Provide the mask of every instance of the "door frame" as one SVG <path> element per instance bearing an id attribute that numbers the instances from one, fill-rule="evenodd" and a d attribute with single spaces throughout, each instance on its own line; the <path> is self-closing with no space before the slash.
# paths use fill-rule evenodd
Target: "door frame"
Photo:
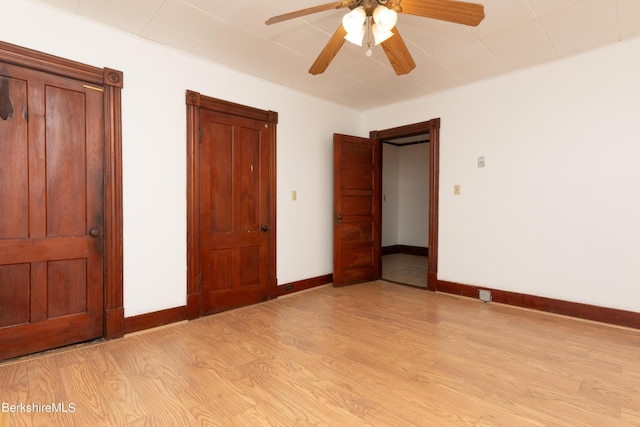
<path id="1" fill-rule="evenodd" d="M 429 207 L 428 222 L 429 234 L 428 243 L 429 247 L 427 285 L 427 289 L 431 291 L 437 291 L 438 234 L 439 174 L 439 156 L 440 144 L 439 140 L 440 118 L 436 118 L 431 120 L 393 128 L 382 130 L 370 131 L 370 138 L 381 144 L 383 140 L 415 136 L 429 132 L 430 136 L 429 183 Z M 377 210 L 380 217 L 382 210 L 382 174 L 380 173 L 380 182 L 376 183 L 379 194 Z M 376 226 L 376 233 L 381 237 L 382 229 L 382 221 L 377 221 Z M 381 271 L 381 257 L 378 258 L 380 273 Z M 383 163 L 380 162 L 380 169 Z"/>
<path id="2" fill-rule="evenodd" d="M 103 308 L 104 320 L 103 337 L 107 339 L 122 337 L 124 333 L 123 280 L 123 221 L 122 198 L 122 132 L 121 93 L 123 86 L 123 72 L 108 68 L 99 68 L 0 41 L 0 63 L 5 63 L 78 80 L 91 84 L 88 88 L 103 91 L 103 110 L 104 132 L 103 142 L 104 156 L 104 280 L 104 297 Z"/>
<path id="3" fill-rule="evenodd" d="M 202 95 L 198 92 L 186 90 L 187 120 L 187 290 L 187 318 L 191 320 L 200 317 L 201 301 L 201 285 L 199 275 L 200 269 L 198 251 L 200 244 L 199 232 L 200 228 L 199 214 L 200 174 L 197 157 L 200 128 L 200 108 L 231 115 L 263 121 L 269 123 L 269 137 L 272 142 L 270 157 L 270 171 L 268 179 L 269 192 L 272 196 L 269 209 L 269 222 L 268 226 L 270 231 L 267 290 L 268 298 L 272 299 L 278 296 L 276 273 L 276 165 L 276 125 L 278 121 L 278 112 L 263 110 Z"/>

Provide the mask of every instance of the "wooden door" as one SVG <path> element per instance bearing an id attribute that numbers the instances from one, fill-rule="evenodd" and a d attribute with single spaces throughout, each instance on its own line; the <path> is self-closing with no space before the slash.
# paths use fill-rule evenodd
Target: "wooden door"
<path id="1" fill-rule="evenodd" d="M 339 286 L 380 279 L 380 240 L 379 225 L 381 216 L 379 198 L 381 182 L 380 157 L 380 144 L 375 140 L 344 135 L 334 134 L 334 271 L 333 276 L 334 286 Z"/>
<path id="2" fill-rule="evenodd" d="M 209 110 L 200 109 L 201 138 L 198 147 L 198 163 L 200 196 L 199 203 L 199 256 L 201 296 L 200 314 L 207 314 L 268 300 L 268 276 L 272 233 L 270 215 L 272 199 L 270 194 L 271 158 L 270 130 L 267 122 Z"/>
<path id="3" fill-rule="evenodd" d="M 3 63 L 0 67 L 0 359 L 11 357 L 97 338 L 103 336 L 103 131 L 103 92 L 79 81 Z"/>

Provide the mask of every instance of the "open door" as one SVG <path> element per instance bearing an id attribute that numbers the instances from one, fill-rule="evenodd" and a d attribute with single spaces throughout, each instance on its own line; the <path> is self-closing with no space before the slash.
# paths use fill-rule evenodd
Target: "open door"
<path id="1" fill-rule="evenodd" d="M 380 144 L 376 140 L 338 134 L 334 134 L 334 263 L 333 282 L 334 286 L 340 286 L 375 280 L 380 278 L 380 233 L 381 205 L 379 200 L 381 192 Z"/>

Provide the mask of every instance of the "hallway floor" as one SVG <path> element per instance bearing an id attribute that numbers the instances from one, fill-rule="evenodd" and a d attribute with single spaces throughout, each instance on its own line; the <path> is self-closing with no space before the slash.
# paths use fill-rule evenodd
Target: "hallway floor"
<path id="1" fill-rule="evenodd" d="M 427 274 L 428 268 L 427 257 L 423 256 L 399 253 L 382 256 L 382 279 L 389 281 L 423 288 L 427 288 Z"/>

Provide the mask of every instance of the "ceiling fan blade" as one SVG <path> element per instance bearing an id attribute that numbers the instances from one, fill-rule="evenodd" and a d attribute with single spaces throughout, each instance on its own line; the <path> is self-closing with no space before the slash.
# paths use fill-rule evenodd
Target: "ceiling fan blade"
<path id="1" fill-rule="evenodd" d="M 333 9 L 337 9 L 347 7 L 351 1 L 337 1 L 304 9 L 292 12 L 272 17 L 268 19 L 265 23 L 269 25 L 292 19 L 304 16 L 315 13 Z"/>
<path id="2" fill-rule="evenodd" d="M 327 68 L 346 40 L 344 38 L 347 33 L 343 26 L 341 24 L 329 41 L 325 46 L 309 70 L 309 74 L 316 75 L 323 73 Z"/>
<path id="3" fill-rule="evenodd" d="M 382 43 L 382 47 L 397 75 L 402 75 L 407 74 L 413 70 L 416 66 L 416 65 L 407 47 L 399 33 L 396 26 L 392 30 L 394 35 Z"/>
<path id="4" fill-rule="evenodd" d="M 472 26 L 477 26 L 484 18 L 484 6 L 480 4 L 450 0 L 402 0 L 400 5 L 402 9 L 402 13 L 452 22 Z"/>

